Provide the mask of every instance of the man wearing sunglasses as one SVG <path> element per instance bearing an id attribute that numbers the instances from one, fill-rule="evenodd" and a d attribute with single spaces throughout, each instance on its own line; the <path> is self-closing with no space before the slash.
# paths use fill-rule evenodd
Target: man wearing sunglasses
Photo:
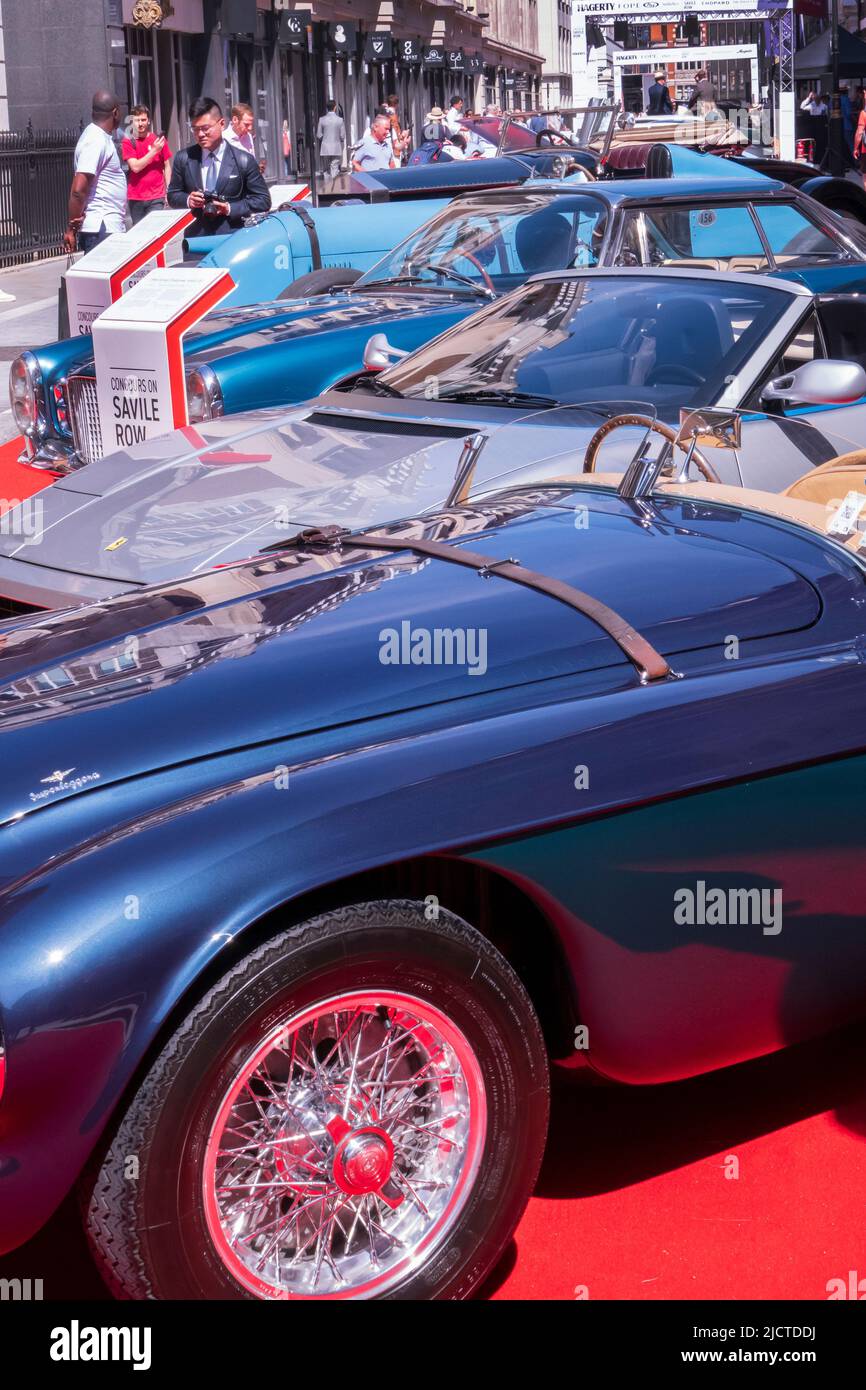
<path id="1" fill-rule="evenodd" d="M 245 150 L 229 143 L 224 137 L 225 123 L 220 106 L 210 97 L 198 97 L 189 107 L 189 120 L 196 143 L 180 151 L 174 161 L 167 197 L 170 208 L 190 208 L 196 215 L 196 220 L 188 229 L 187 236 L 206 236 L 223 234 L 240 227 L 248 214 L 269 210 L 270 196 L 256 159 Z"/>

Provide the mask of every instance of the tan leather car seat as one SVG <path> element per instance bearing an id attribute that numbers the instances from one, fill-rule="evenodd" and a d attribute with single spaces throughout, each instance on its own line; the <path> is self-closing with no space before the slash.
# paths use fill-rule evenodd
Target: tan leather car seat
<path id="1" fill-rule="evenodd" d="M 797 500 L 819 503 L 824 506 L 836 500 L 840 501 L 851 491 L 866 493 L 866 450 L 855 450 L 834 458 L 812 469 L 789 486 L 782 495 Z"/>

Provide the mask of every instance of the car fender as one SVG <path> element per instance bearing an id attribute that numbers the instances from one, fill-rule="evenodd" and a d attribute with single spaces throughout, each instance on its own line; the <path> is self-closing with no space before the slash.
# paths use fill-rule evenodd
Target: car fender
<path id="1" fill-rule="evenodd" d="M 241 953 L 253 926 L 281 908 L 290 922 L 293 902 L 334 883 L 336 860 L 342 880 L 385 865 L 431 856 L 469 855 L 482 846 L 546 826 L 626 808 L 650 799 L 776 768 L 802 757 L 802 700 L 820 698 L 828 714 L 815 732 L 810 757 L 833 756 L 846 746 L 844 710 L 862 697 L 862 668 L 822 663 L 819 650 L 788 661 L 784 675 L 777 661 L 697 673 L 682 682 L 646 687 L 610 667 L 567 681 L 531 706 L 517 703 L 512 688 L 340 727 L 127 780 L 57 803 L 4 827 L 5 887 L 0 896 L 0 1019 L 7 1050 L 7 1085 L 0 1108 L 1 1252 L 27 1240 L 56 1208 L 80 1173 L 104 1128 L 153 1048 L 214 977 Z M 587 765 L 601 766 L 607 749 L 610 775 L 594 781 L 577 811 L 569 777 L 576 746 Z M 778 714 L 771 738 L 754 712 L 765 711 L 768 690 Z M 574 960 L 568 913 L 554 927 Z M 645 758 L 645 728 L 667 758 Z M 703 713 L 711 701 L 716 714 L 711 727 Z M 537 792 L 527 810 L 527 785 Z"/>
<path id="2" fill-rule="evenodd" d="M 347 266 L 365 271 L 448 202 L 449 198 L 423 199 L 396 204 L 314 208 L 306 204 L 268 216 L 255 225 L 241 229 L 223 239 L 198 263 L 203 268 L 226 268 L 235 280 L 235 288 L 222 304 L 226 308 L 274 300 L 297 278 L 321 267 Z"/>
<path id="3" fill-rule="evenodd" d="M 847 179 L 825 176 L 817 176 L 807 180 L 800 185 L 800 190 L 810 196 L 828 210 L 853 213 L 860 221 L 866 223 L 866 190 Z"/>
<path id="4" fill-rule="evenodd" d="M 330 332 L 314 333 L 284 342 L 246 350 L 217 358 L 209 364 L 220 383 L 225 415 L 312 399 L 351 373 L 362 370 L 364 347 L 373 333 L 383 330 L 393 347 L 410 352 L 452 327 L 471 312 L 475 305 L 473 301 L 428 315 L 383 318 L 380 323 L 366 321 L 355 326 L 350 324 Z"/>

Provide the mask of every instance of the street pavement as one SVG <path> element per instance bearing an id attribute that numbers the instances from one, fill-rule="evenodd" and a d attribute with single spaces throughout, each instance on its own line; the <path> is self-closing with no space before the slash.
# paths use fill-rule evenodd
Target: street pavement
<path id="1" fill-rule="evenodd" d="M 8 365 L 22 351 L 57 339 L 57 300 L 60 278 L 66 266 L 66 257 L 62 256 L 28 264 L 0 272 L 0 291 L 14 296 L 14 302 L 0 299 L 0 445 L 17 436 L 8 401 Z"/>

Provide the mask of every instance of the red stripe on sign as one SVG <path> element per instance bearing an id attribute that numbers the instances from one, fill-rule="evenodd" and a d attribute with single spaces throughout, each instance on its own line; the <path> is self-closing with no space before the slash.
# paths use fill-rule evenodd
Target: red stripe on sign
<path id="1" fill-rule="evenodd" d="M 196 449 L 202 449 L 207 447 L 207 442 L 197 429 L 193 426 L 189 425 L 184 425 L 179 428 L 181 433 L 187 441 Z"/>
<path id="2" fill-rule="evenodd" d="M 174 429 L 188 425 L 188 415 L 182 345 L 183 335 L 235 288 L 235 282 L 226 270 L 217 282 L 204 292 L 173 321 L 166 327 L 166 338 L 173 421 Z"/>
<path id="3" fill-rule="evenodd" d="M 292 197 L 290 201 L 299 201 L 309 196 L 311 190 L 309 186 L 305 186 L 302 190 L 294 195 Z"/>
<path id="4" fill-rule="evenodd" d="M 161 251 L 195 220 L 194 213 L 188 212 L 181 221 L 152 239 L 146 246 L 110 277 L 110 294 L 112 304 L 121 297 L 123 282 Z"/>

